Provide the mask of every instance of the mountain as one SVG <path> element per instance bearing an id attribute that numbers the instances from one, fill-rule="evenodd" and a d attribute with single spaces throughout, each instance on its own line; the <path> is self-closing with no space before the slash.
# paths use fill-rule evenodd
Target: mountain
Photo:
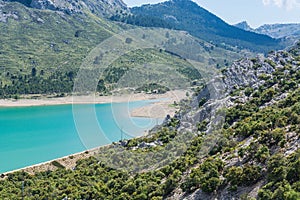
<path id="1" fill-rule="evenodd" d="M 211 80 L 203 91 L 198 92 L 195 99 L 191 104 L 192 110 L 178 114 L 183 129 L 196 131 L 203 128 L 203 121 L 207 126 L 205 130 L 209 141 L 216 137 L 211 149 L 206 151 L 207 155 L 201 155 L 204 159 L 190 171 L 188 176 L 183 178 L 183 182 L 181 186 L 182 191 L 175 189 L 168 199 L 257 199 L 261 200 L 282 199 L 300 199 L 300 191 L 298 185 L 300 181 L 300 145 L 299 112 L 296 111 L 299 106 L 298 99 L 300 95 L 298 76 L 300 75 L 300 43 L 286 51 L 273 51 L 265 57 L 259 55 L 255 58 L 236 61 L 232 66 L 222 71 L 222 75 Z M 225 91 L 215 96 L 210 95 L 219 89 Z M 211 85 L 217 86 L 214 90 L 206 89 Z M 221 122 L 222 129 L 218 126 L 216 122 Z M 206 98 L 205 104 L 201 101 Z M 195 122 L 199 123 L 195 128 Z M 211 111 L 216 109 L 216 113 Z M 226 120 L 222 121 L 222 116 Z M 213 134 L 212 139 L 209 135 Z"/>
<path id="2" fill-rule="evenodd" d="M 231 67 L 222 70 L 220 74 L 206 84 L 196 89 L 190 99 L 179 102 L 180 110 L 173 118 L 167 117 L 162 125 L 157 127 L 146 136 L 129 140 L 124 140 L 101 148 L 98 153 L 92 153 L 90 158 L 77 161 L 75 166 L 63 165 L 75 157 L 64 158 L 64 162 L 53 161 L 39 171 L 31 171 L 30 175 L 24 170 L 8 174 L 2 174 L 0 180 L 0 199 L 17 199 L 21 197 L 28 199 L 129 199 L 137 200 L 158 199 L 178 200 L 183 199 L 197 200 L 202 199 L 210 200 L 221 199 L 296 200 L 300 199 L 300 125 L 300 90 L 298 86 L 300 82 L 300 43 L 286 51 L 273 51 L 265 57 L 261 55 L 251 59 L 246 58 L 235 62 Z M 89 150 L 84 153 L 89 155 Z"/>
<path id="3" fill-rule="evenodd" d="M 266 52 L 272 49 L 281 49 L 280 41 L 273 39 L 268 36 L 242 30 L 226 23 L 221 19 L 201 7 L 192 1 L 188 0 L 171 0 L 162 3 L 151 5 L 144 5 L 140 7 L 134 7 L 131 9 L 131 13 L 138 16 L 143 16 L 150 19 L 154 17 L 163 20 L 174 29 L 188 31 L 192 35 L 207 41 L 211 41 L 215 44 L 226 44 L 232 46 L 236 46 L 242 49 L 249 49 L 253 51 Z"/>
<path id="4" fill-rule="evenodd" d="M 8 97 L 13 94 L 60 93 L 71 92 L 73 86 L 70 77 L 74 78 L 77 70 L 85 57 L 95 46 L 111 36 L 113 34 L 123 30 L 121 27 L 104 19 L 94 14 L 87 9 L 82 9 L 82 11 L 77 13 L 71 13 L 61 10 L 56 11 L 32 8 L 18 2 L 8 2 L 0 1 L 0 39 L 0 44 L 1 48 L 0 53 L 0 96 L 4 96 Z M 16 85 L 16 89 L 11 87 Z"/>
<path id="5" fill-rule="evenodd" d="M 295 23 L 291 24 L 266 24 L 259 27 L 255 29 L 251 28 L 246 21 L 244 21 L 234 25 L 236 27 L 247 31 L 251 31 L 257 33 L 267 35 L 273 38 L 279 39 L 283 38 L 288 39 L 293 39 L 295 40 L 300 39 L 300 24 Z"/>
<path id="6" fill-rule="evenodd" d="M 246 31 L 253 31 L 253 30 L 250 26 L 246 21 L 242 21 L 244 22 L 241 22 L 237 24 L 233 25 L 236 27 L 242 29 Z"/>
<path id="7" fill-rule="evenodd" d="M 268 35 L 274 38 L 293 38 L 300 39 L 300 24 L 296 24 L 296 23 L 294 24 L 266 24 L 255 29 L 254 31 L 258 33 Z"/>
<path id="8" fill-rule="evenodd" d="M 120 14 L 128 12 L 128 10 L 121 1 L 105 1 L 96 3 L 92 0 L 78 1 L 34 1 L 0 1 L 0 26 L 1 30 L 0 35 L 1 46 L 0 53 L 0 98 L 18 98 L 23 95 L 32 94 L 62 95 L 71 93 L 73 89 L 74 80 L 81 63 L 91 50 L 99 44 L 113 35 L 134 27 L 121 23 L 116 23 L 107 19 L 115 12 Z M 237 59 L 241 56 L 250 55 L 247 51 L 237 49 L 220 44 L 215 45 L 200 39 L 196 39 L 197 44 L 194 48 L 198 51 L 198 58 L 202 68 L 198 70 L 204 73 L 209 72 L 210 73 L 215 69 L 230 65 L 233 60 Z M 178 65 L 173 63 L 182 63 L 178 57 L 173 55 L 169 52 L 149 51 L 144 51 L 138 54 L 134 52 L 123 59 L 138 60 L 144 60 L 150 62 L 155 62 L 153 54 L 160 58 L 156 60 L 176 68 L 183 65 Z M 106 77 L 102 77 L 107 85 L 111 88 L 111 84 L 115 84 L 118 80 L 117 76 L 121 73 L 124 73 L 136 64 L 139 65 L 138 61 L 129 63 L 123 60 L 119 60 L 114 63 L 114 68 L 107 71 Z M 187 46 L 182 46 L 182 50 L 189 50 Z M 38 3 L 43 3 L 44 6 L 37 6 Z M 166 39 L 164 34 L 156 37 L 163 37 Z M 139 55 L 136 59 L 132 57 Z M 181 54 L 187 54 L 182 51 Z M 100 87 L 104 90 L 106 87 Z"/>
<path id="9" fill-rule="evenodd" d="M 43 10 L 62 11 L 68 14 L 81 13 L 82 13 L 86 10 L 88 10 L 93 13 L 99 16 L 103 16 L 108 17 L 115 14 L 120 11 L 125 12 L 128 10 L 128 9 L 125 3 L 121 0 L 85 0 L 81 1 L 63 0 L 54 0 L 56 1 L 48 0 L 4 0 L 4 2 L 18 2 L 28 7 Z"/>

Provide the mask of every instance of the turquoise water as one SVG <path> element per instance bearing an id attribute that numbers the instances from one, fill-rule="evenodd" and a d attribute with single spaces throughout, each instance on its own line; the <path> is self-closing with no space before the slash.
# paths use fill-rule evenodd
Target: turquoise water
<path id="1" fill-rule="evenodd" d="M 65 105 L 43 106 L 0 108 L 0 173 L 17 169 L 47 161 L 79 152 L 99 146 L 109 144 L 122 138 L 126 139 L 136 137 L 143 135 L 145 130 L 149 130 L 158 123 L 162 121 L 154 119 L 130 117 L 130 110 L 139 107 L 144 106 L 151 103 L 151 101 L 138 101 L 138 102 L 90 105 Z"/>

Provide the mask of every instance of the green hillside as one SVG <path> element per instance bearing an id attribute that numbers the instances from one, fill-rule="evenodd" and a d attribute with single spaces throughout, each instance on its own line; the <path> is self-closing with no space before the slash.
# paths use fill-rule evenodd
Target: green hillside
<path id="1" fill-rule="evenodd" d="M 28 94 L 49 94 L 62 95 L 72 92 L 75 78 L 78 70 L 84 60 L 91 50 L 106 39 L 113 35 L 130 28 L 135 28 L 122 24 L 118 24 L 98 16 L 85 8 L 81 13 L 68 14 L 61 11 L 43 10 L 30 8 L 16 2 L 3 2 L 1 9 L 2 14 L 5 18 L 0 23 L 1 32 L 0 35 L 1 44 L 0 57 L 0 96 L 5 98 L 10 97 L 17 98 L 21 95 Z M 144 53 L 138 52 L 133 52 L 125 55 L 113 64 L 103 77 L 98 78 L 104 80 L 99 90 L 106 93 L 115 88 L 110 85 L 117 82 L 118 71 L 127 71 L 139 65 L 150 63 L 155 61 L 167 66 L 177 68 L 184 65 L 189 65 L 188 63 L 184 64 L 184 58 L 180 58 L 171 51 L 162 51 L 158 49 L 154 50 L 143 50 Z M 248 51 L 241 51 L 235 48 L 226 49 L 221 45 L 216 45 L 197 39 L 197 49 L 198 61 L 200 66 L 197 70 L 204 75 L 208 73 L 212 73 L 215 68 L 219 68 L 230 65 L 231 62 L 243 55 L 248 55 Z M 190 47 L 187 45 L 180 47 L 175 47 L 182 52 L 176 52 L 186 57 Z M 167 39 L 172 43 L 176 41 L 176 37 Z M 127 60 L 137 60 L 134 62 L 127 62 Z M 156 37 L 166 37 L 165 35 L 159 36 Z"/>
<path id="2" fill-rule="evenodd" d="M 1 41 L 0 60 L 0 72 L 1 86 L 9 85 L 13 82 L 17 82 L 30 76 L 33 69 L 35 76 L 40 76 L 45 78 L 57 73 L 62 76 L 66 73 L 79 67 L 84 58 L 94 46 L 121 29 L 117 26 L 89 13 L 78 15 L 68 15 L 60 12 L 56 12 L 45 10 L 30 9 L 18 3 L 5 3 L 1 10 L 10 13 L 16 13 L 16 17 L 8 17 L 5 22 L 0 22 L 1 33 L 0 34 Z"/>
<path id="3" fill-rule="evenodd" d="M 242 30 L 228 24 L 218 17 L 198 5 L 194 2 L 189 0 L 174 0 L 152 5 L 144 5 L 140 7 L 133 7 L 131 10 L 133 16 L 127 15 L 117 15 L 113 19 L 118 20 L 133 24 L 144 26 L 150 26 L 151 23 L 158 27 L 166 27 L 178 30 L 184 30 L 188 32 L 192 35 L 215 44 L 220 44 L 224 43 L 230 46 L 236 46 L 241 49 L 248 49 L 255 52 L 267 52 L 273 49 L 280 49 L 284 46 L 280 44 L 280 40 L 276 40 L 268 36 Z"/>

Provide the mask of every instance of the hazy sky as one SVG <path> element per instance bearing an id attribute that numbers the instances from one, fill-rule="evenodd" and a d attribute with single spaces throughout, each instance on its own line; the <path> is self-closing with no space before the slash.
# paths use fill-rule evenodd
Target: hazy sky
<path id="1" fill-rule="evenodd" d="M 201 6 L 218 16 L 230 24 L 234 24 L 242 21 L 246 21 L 253 27 L 257 27 L 263 24 L 284 23 L 300 23 L 300 0 L 193 0 Z M 164 0 L 122 0 L 130 7 L 144 4 L 161 2 Z"/>

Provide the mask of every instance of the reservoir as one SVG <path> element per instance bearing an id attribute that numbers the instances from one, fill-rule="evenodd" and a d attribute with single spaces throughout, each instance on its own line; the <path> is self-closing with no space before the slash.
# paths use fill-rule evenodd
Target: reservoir
<path id="1" fill-rule="evenodd" d="M 131 117 L 129 112 L 133 109 L 148 105 L 158 100 L 148 100 L 146 101 L 141 101 L 121 103 L 61 105 L 45 106 L 13 107 L 4 107 L 0 108 L 0 173 L 17 169 L 47 161 L 96 147 L 109 144 L 124 139 L 132 138 L 144 135 L 150 129 L 162 122 L 162 119 L 158 119 Z"/>

